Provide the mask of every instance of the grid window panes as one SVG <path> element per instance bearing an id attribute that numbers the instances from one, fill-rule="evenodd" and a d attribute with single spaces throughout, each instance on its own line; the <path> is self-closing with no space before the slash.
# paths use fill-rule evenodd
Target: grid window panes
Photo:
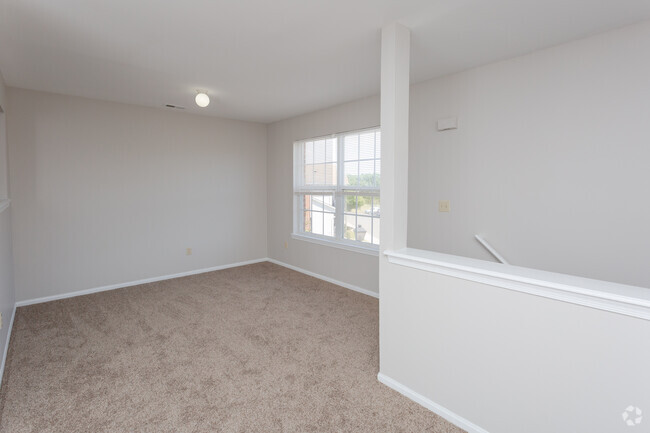
<path id="1" fill-rule="evenodd" d="M 379 196 L 366 195 L 346 194 L 345 199 L 344 219 L 345 227 L 344 238 L 351 240 L 373 244 L 379 244 L 380 230 L 380 200 Z"/>
<path id="2" fill-rule="evenodd" d="M 294 192 L 296 207 L 295 226 L 298 233 L 335 240 L 345 243 L 362 243 L 368 245 L 379 245 L 380 233 L 380 199 L 379 195 L 380 183 L 381 134 L 378 128 L 338 134 L 328 137 L 306 140 L 295 143 L 294 154 Z"/>
<path id="3" fill-rule="evenodd" d="M 337 181 L 337 167 L 336 138 L 330 138 L 304 142 L 304 145 L 302 162 L 303 166 L 304 185 L 336 185 Z"/>
<path id="4" fill-rule="evenodd" d="M 335 226 L 336 210 L 333 195 L 310 195 L 306 194 L 301 196 L 302 207 L 301 212 L 303 215 L 303 232 L 327 236 L 335 236 Z"/>

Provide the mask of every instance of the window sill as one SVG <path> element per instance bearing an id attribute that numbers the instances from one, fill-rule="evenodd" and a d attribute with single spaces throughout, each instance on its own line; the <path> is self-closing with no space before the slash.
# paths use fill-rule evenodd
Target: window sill
<path id="1" fill-rule="evenodd" d="M 346 250 L 359 253 L 375 256 L 379 256 L 379 248 L 376 246 L 368 246 L 358 245 L 331 240 L 309 235 L 292 233 L 291 235 L 292 239 L 309 242 L 317 244 Z"/>
<path id="2" fill-rule="evenodd" d="M 650 289 L 556 273 L 508 265 L 488 262 L 480 260 L 411 248 L 407 248 L 396 251 L 384 251 L 390 263 L 476 282 L 597 309 L 625 315 L 650 321 Z"/>
<path id="3" fill-rule="evenodd" d="M 0 213 L 2 212 L 10 206 L 11 201 L 10 199 L 6 199 L 4 200 L 0 200 Z"/>

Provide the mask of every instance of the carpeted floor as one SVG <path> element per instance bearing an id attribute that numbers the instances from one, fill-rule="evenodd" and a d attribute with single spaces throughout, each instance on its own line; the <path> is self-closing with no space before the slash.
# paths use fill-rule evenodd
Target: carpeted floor
<path id="1" fill-rule="evenodd" d="M 269 263 L 263 263 L 25 307 L 17 309 L 0 397 L 0 432 L 30 432 L 348 432 L 463 432 L 458 428 L 378 382 L 378 300 Z"/>

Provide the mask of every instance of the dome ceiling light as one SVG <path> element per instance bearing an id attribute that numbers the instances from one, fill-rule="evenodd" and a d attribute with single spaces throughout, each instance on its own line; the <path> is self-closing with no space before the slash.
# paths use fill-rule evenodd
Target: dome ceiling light
<path id="1" fill-rule="evenodd" d="M 208 106 L 210 102 L 210 99 L 206 92 L 197 91 L 197 96 L 196 94 L 195 101 L 196 103 L 199 107 L 204 108 Z"/>

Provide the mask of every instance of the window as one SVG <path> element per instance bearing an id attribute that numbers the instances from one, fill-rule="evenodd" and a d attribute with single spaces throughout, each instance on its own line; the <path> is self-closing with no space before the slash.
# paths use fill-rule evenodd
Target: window
<path id="1" fill-rule="evenodd" d="M 377 251 L 380 238 L 380 160 L 381 156 L 380 133 L 379 128 L 374 128 L 296 142 L 294 146 L 294 235 L 298 237 L 337 243 L 344 246 L 364 248 Z"/>

